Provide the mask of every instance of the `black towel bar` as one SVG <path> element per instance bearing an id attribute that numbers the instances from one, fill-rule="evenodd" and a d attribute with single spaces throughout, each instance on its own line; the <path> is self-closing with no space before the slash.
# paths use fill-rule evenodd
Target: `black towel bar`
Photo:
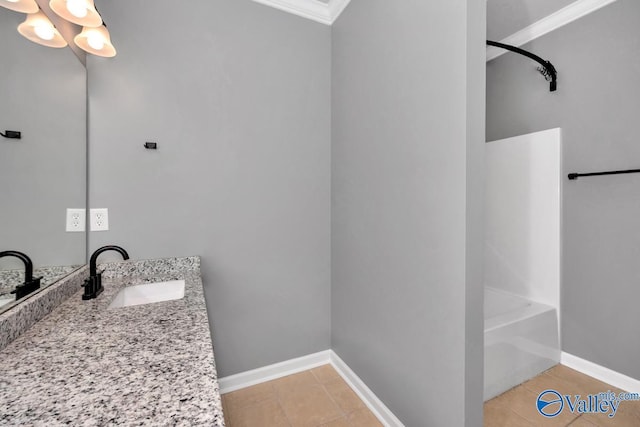
<path id="1" fill-rule="evenodd" d="M 573 180 L 577 180 L 578 177 L 594 176 L 607 175 L 628 174 L 633 173 L 640 173 L 640 169 L 632 169 L 630 170 L 626 170 L 608 171 L 604 172 L 586 173 L 572 173 L 568 174 L 568 179 Z"/>

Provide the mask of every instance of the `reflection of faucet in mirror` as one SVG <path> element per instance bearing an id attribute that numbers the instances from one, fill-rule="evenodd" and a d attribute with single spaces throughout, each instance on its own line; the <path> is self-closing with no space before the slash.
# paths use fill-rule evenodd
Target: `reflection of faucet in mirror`
<path id="1" fill-rule="evenodd" d="M 24 253 L 16 251 L 2 251 L 0 254 L 0 258 L 10 256 L 18 258 L 25 264 L 25 280 L 23 284 L 16 286 L 16 289 L 10 292 L 16 294 L 16 300 L 17 300 L 40 288 L 40 281 L 42 277 L 33 279 L 33 264 L 30 258 Z"/>
<path id="2" fill-rule="evenodd" d="M 84 289 L 84 293 L 82 297 L 83 300 L 95 299 L 104 289 L 101 282 L 101 273 L 97 273 L 97 258 L 101 253 L 112 250 L 120 253 L 124 260 L 128 260 L 129 256 L 126 250 L 118 246 L 108 245 L 110 246 L 105 246 L 98 249 L 93 253 L 90 259 L 90 276 L 83 285 Z"/>

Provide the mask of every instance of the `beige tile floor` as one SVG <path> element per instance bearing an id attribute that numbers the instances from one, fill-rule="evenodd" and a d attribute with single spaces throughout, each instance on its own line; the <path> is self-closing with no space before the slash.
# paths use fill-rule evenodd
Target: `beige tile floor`
<path id="1" fill-rule="evenodd" d="M 222 399 L 227 427 L 376 427 L 381 425 L 364 404 L 329 364 L 314 369 L 223 395 Z M 630 427 L 640 427 L 640 401 L 622 401 L 614 419 L 600 414 L 574 414 L 566 409 L 555 418 L 543 418 L 537 411 L 535 405 L 538 394 L 544 390 L 553 389 L 565 394 L 579 394 L 583 396 L 611 390 L 617 393 L 618 389 L 562 365 L 558 365 L 533 379 L 514 388 L 484 404 L 484 427 L 566 427 L 605 427 L 609 426 Z"/>
<path id="2" fill-rule="evenodd" d="M 603 427 L 607 426 L 628 427 L 640 427 L 640 401 L 629 401 L 621 402 L 615 417 L 611 418 L 601 414 L 573 414 L 566 408 L 555 418 L 544 418 L 538 413 L 535 405 L 538 395 L 543 391 L 549 389 L 556 390 L 562 394 L 579 395 L 583 396 L 609 391 L 620 392 L 620 390 L 562 365 L 561 364 L 489 401 L 484 404 L 484 427 L 519 427 L 542 426 L 563 427 L 567 426 L 576 427 Z"/>
<path id="3" fill-rule="evenodd" d="M 382 426 L 359 398 L 330 365 L 325 365 L 320 367 L 237 391 L 222 395 L 223 408 L 227 427 L 373 427 Z"/>

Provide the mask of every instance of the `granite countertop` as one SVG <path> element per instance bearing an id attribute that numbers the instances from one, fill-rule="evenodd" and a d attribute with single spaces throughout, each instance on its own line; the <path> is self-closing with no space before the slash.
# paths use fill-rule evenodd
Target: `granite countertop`
<path id="1" fill-rule="evenodd" d="M 116 425 L 158 425 L 224 426 L 224 422 L 198 257 L 179 259 L 109 264 L 103 276 L 104 292 L 95 300 L 81 301 L 82 290 L 78 292 L 8 345 L 0 354 L 0 425 L 76 425 L 89 426 Z M 113 309 L 106 308 L 118 291 L 125 286 L 184 278 L 186 286 L 184 299 Z"/>
<path id="2" fill-rule="evenodd" d="M 51 266 L 34 268 L 33 273 L 33 278 L 42 277 L 41 286 L 43 287 L 50 284 L 80 268 L 82 266 L 76 265 L 70 266 Z M 22 284 L 25 280 L 25 270 L 22 269 L 12 270 L 0 270 L 0 295 L 7 293 L 15 289 L 16 285 Z"/>
<path id="3" fill-rule="evenodd" d="M 8 308 L 9 303 L 15 302 L 15 295 L 10 294 L 16 287 L 24 282 L 25 278 L 25 273 L 24 269 L 18 270 L 0 270 L 0 301 L 9 299 L 9 301 L 4 303 L 8 306 L 4 308 L 2 303 L 0 303 L 0 310 Z M 33 278 L 42 277 L 39 289 L 43 289 L 51 284 L 79 269 L 82 266 L 76 265 L 71 266 L 57 266 L 41 267 L 33 269 Z"/>

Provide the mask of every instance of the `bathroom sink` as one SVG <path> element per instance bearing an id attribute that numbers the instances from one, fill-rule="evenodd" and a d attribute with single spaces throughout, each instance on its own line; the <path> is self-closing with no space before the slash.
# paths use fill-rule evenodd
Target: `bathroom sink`
<path id="1" fill-rule="evenodd" d="M 185 280 L 175 280 L 171 281 L 136 285 L 123 288 L 118 292 L 108 307 L 109 309 L 123 307 L 141 305 L 160 302 L 180 299 L 184 297 L 185 291 Z"/>

